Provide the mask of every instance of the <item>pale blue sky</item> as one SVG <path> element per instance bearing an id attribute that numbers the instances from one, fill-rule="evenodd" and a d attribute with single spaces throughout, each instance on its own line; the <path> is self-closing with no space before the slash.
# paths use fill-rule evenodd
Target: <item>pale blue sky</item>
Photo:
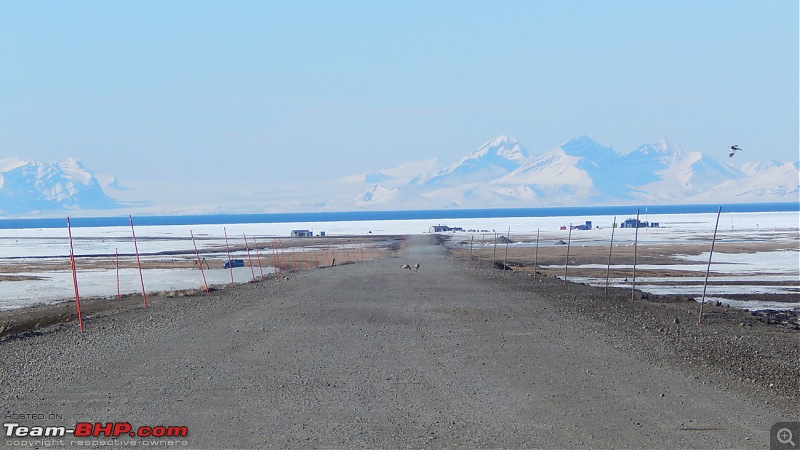
<path id="1" fill-rule="evenodd" d="M 737 144 L 744 150 L 735 161 L 798 160 L 798 1 L 786 0 L 429 1 L 42 1 L 0 0 L 0 156 L 55 161 L 76 156 L 97 173 L 117 175 L 124 184 L 161 179 L 184 167 L 172 179 L 213 178 L 256 182 L 332 178 L 433 157 L 454 161 L 501 133 L 516 137 L 536 155 L 583 134 L 624 153 L 667 136 L 689 151 L 702 151 L 723 160 L 727 146 Z"/>

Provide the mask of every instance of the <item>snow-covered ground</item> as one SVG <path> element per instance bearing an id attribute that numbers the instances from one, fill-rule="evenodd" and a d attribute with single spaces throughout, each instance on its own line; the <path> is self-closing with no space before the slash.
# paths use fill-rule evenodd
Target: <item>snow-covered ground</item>
<path id="1" fill-rule="evenodd" d="M 581 216 L 577 217 L 547 217 L 360 221 L 338 222 L 205 225 L 143 226 L 136 228 L 137 247 L 144 259 L 167 259 L 175 257 L 155 255 L 164 252 L 194 252 L 191 233 L 200 251 L 224 247 L 226 234 L 231 245 L 243 245 L 245 235 L 250 246 L 254 239 L 261 245 L 269 244 L 277 237 L 287 237 L 292 229 L 308 229 L 317 234 L 323 230 L 327 236 L 363 235 L 423 234 L 433 225 L 447 225 L 473 231 L 454 233 L 464 239 L 490 238 L 495 233 L 509 233 L 519 241 L 513 246 L 530 246 L 538 231 L 543 246 L 567 237 L 568 232 L 559 227 L 592 221 L 594 229 L 571 232 L 572 245 L 598 245 L 609 241 L 614 216 Z M 736 282 L 752 281 L 752 285 L 709 286 L 708 294 L 724 299 L 725 292 L 746 293 L 797 292 L 800 288 L 800 220 L 796 212 L 722 214 L 716 242 L 765 242 L 787 240 L 795 243 L 795 249 L 790 251 L 737 254 L 713 253 L 712 271 Z M 0 281 L 0 310 L 68 300 L 74 296 L 69 260 L 69 244 L 67 228 L 59 229 L 0 229 L 0 275 L 25 275 L 39 279 L 16 281 Z M 643 215 L 639 219 L 661 223 L 659 228 L 640 229 L 638 239 L 641 244 L 711 242 L 716 214 Z M 74 251 L 79 262 L 88 256 L 113 257 L 116 251 L 129 261 L 135 251 L 130 227 L 72 227 Z M 199 269 L 145 269 L 142 274 L 147 292 L 199 288 L 204 285 Z M 80 296 L 112 297 L 116 295 L 116 270 L 93 270 L 78 271 Z M 649 292 L 691 294 L 698 286 L 664 285 L 665 279 L 647 281 L 643 277 L 636 285 Z M 120 269 L 120 290 L 122 294 L 141 292 L 138 269 Z M 668 267 L 677 270 L 705 270 L 707 254 L 685 255 L 686 264 Z M 230 283 L 230 271 L 221 267 L 204 271 L 209 284 Z M 633 245 L 635 229 L 616 228 L 614 236 L 615 245 Z M 791 286 L 764 286 L 759 281 L 773 280 L 775 276 L 798 282 Z M 234 269 L 235 282 L 246 282 L 252 278 L 250 267 Z M 20 272 L 19 268 L 34 265 L 49 265 L 50 270 Z M 782 308 L 800 308 L 800 303 L 779 303 Z M 245 259 L 247 254 L 240 252 L 231 257 Z M 749 301 L 744 307 L 763 307 Z M 618 285 L 624 285 L 624 280 L 612 280 Z M 618 223 L 629 217 L 616 217 Z"/>

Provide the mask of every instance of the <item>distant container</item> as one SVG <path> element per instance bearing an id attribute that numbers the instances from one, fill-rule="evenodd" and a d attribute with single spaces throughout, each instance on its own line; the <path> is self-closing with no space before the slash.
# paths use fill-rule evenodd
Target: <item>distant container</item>
<path id="1" fill-rule="evenodd" d="M 326 235 L 325 231 L 320 231 L 319 234 L 320 237 L 325 237 Z"/>
<path id="2" fill-rule="evenodd" d="M 292 230 L 291 233 L 291 237 L 313 237 L 313 232 L 309 230 Z"/>

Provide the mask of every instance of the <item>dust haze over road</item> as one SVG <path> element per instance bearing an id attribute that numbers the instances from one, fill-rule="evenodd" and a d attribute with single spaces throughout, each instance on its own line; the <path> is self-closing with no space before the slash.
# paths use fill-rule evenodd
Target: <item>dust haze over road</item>
<path id="1" fill-rule="evenodd" d="M 289 279 L 216 291 L 209 297 L 151 300 L 151 308 L 97 317 L 87 322 L 87 331 L 81 336 L 71 324 L 35 336 L 1 341 L 3 413 L 55 413 L 63 416 L 62 423 L 127 421 L 135 425 L 187 425 L 189 447 L 591 447 L 763 447 L 769 444 L 769 427 L 777 421 L 798 420 L 776 406 L 697 379 L 670 367 L 650 363 L 596 328 L 590 330 L 532 290 L 463 269 L 431 235 L 408 237 L 408 245 L 392 257 L 288 275 Z M 401 264 L 421 263 L 420 271 L 400 269 Z"/>

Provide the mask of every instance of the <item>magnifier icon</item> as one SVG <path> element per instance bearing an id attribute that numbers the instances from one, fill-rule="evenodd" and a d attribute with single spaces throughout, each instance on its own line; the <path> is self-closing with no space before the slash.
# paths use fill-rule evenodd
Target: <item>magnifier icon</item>
<path id="1" fill-rule="evenodd" d="M 787 428 L 782 428 L 776 432 L 776 437 L 779 443 L 784 444 L 789 444 L 794 447 L 797 445 L 793 441 L 793 435 L 791 430 Z"/>

